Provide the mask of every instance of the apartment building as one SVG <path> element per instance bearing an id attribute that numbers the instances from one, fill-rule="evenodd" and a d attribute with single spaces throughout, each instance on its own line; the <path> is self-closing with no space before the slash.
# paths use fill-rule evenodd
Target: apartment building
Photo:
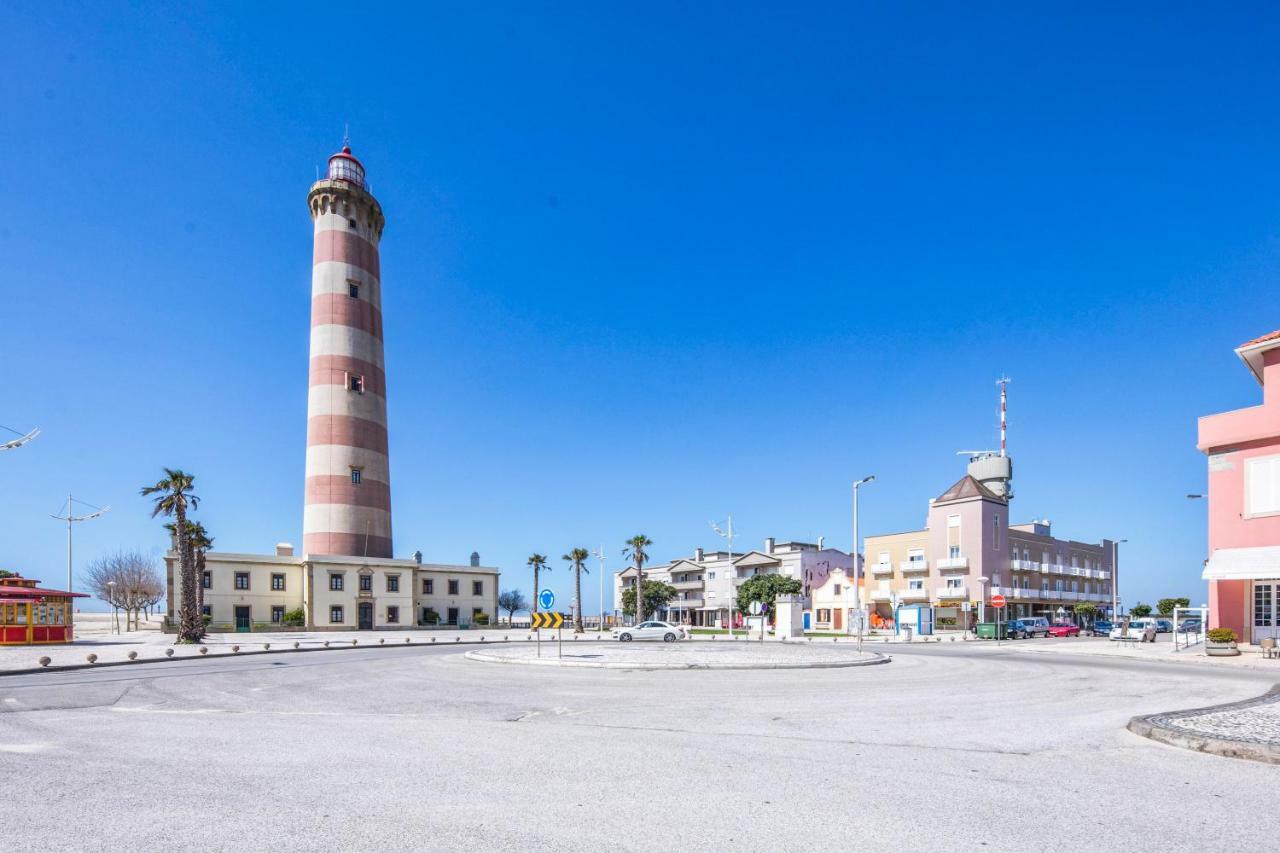
<path id="1" fill-rule="evenodd" d="M 820 538 L 817 543 L 788 541 L 778 542 L 773 538 L 766 538 L 761 549 L 740 553 L 724 551 L 707 552 L 699 548 L 689 557 L 645 568 L 646 579 L 661 581 L 675 587 L 677 594 L 656 617 L 701 627 L 743 627 L 743 615 L 736 610 L 737 589 L 748 579 L 759 574 L 779 574 L 802 581 L 805 610 L 810 609 L 813 590 L 824 584 L 830 571 L 852 569 L 851 558 L 846 552 L 824 547 Z M 615 600 L 620 603 L 623 590 L 634 586 L 636 574 L 633 567 L 615 574 Z"/>
<path id="2" fill-rule="evenodd" d="M 892 618 L 896 605 L 927 604 L 934 606 L 937 625 L 963 627 L 968 617 L 966 609 L 980 619 L 990 618 L 986 604 L 994 593 L 1003 594 L 1009 603 L 1007 617 L 1042 616 L 1056 618 L 1069 614 L 1076 603 L 1091 602 L 1104 612 L 1111 611 L 1115 544 L 1109 540 L 1091 543 L 1053 537 L 1049 520 L 1009 525 L 1009 492 L 1002 494 L 968 473 L 939 496 L 930 501 L 924 529 L 865 538 L 866 566 L 865 597 L 873 607 L 873 620 Z"/>
<path id="3" fill-rule="evenodd" d="M 434 564 L 413 560 L 322 555 L 294 555 L 292 545 L 280 544 L 273 555 L 211 552 L 207 554 L 199 594 L 212 631 L 282 630 L 286 614 L 301 609 L 306 630 L 379 630 L 439 624 L 465 626 L 496 619 L 500 570 L 480 565 L 479 554 L 473 554 L 469 566 Z M 165 555 L 167 582 L 167 629 L 176 624 L 176 607 L 181 600 L 182 584 L 175 551 Z"/>

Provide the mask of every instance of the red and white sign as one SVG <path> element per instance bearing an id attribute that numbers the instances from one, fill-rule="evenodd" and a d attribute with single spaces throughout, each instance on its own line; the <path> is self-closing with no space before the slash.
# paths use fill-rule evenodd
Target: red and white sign
<path id="1" fill-rule="evenodd" d="M 991 597 L 991 605 L 995 608 L 999 609 L 1006 607 L 1006 598 L 1001 594 L 996 594 Z"/>

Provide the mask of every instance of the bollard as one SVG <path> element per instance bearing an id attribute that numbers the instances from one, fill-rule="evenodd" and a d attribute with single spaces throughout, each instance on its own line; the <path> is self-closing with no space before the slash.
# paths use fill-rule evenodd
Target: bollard
<path id="1" fill-rule="evenodd" d="M 379 642 L 380 645 L 385 644 L 385 638 L 381 638 L 380 637 Z"/>
<path id="2" fill-rule="evenodd" d="M 431 639 L 431 643 L 433 643 L 433 644 L 437 642 L 437 638 L 433 636 Z"/>
<path id="3" fill-rule="evenodd" d="M 165 654 L 166 656 L 171 658 L 174 654 L 174 650 L 171 648 L 167 649 L 166 648 Z"/>
<path id="4" fill-rule="evenodd" d="M 127 656 L 130 661 L 136 660 L 138 655 L 137 651 L 130 651 Z"/>
<path id="5" fill-rule="evenodd" d="M 482 643 L 486 642 L 486 638 L 482 635 L 481 634 L 480 640 Z"/>
<path id="6" fill-rule="evenodd" d="M 93 664 L 97 662 L 98 657 L 95 653 L 91 653 L 87 655 L 86 659 L 88 663 Z"/>
<path id="7" fill-rule="evenodd" d="M 324 641 L 323 643 L 323 647 L 329 647 L 330 643 L 329 641 Z"/>
<path id="8" fill-rule="evenodd" d="M 206 655 L 208 652 L 208 648 L 203 646 L 199 648 L 199 653 L 202 655 Z"/>
<path id="9" fill-rule="evenodd" d="M 270 650 L 271 646 L 271 644 L 266 642 L 263 646 L 264 650 Z"/>
<path id="10" fill-rule="evenodd" d="M 233 645 L 231 648 L 232 653 L 237 653 L 241 650 L 240 649 L 239 645 Z"/>
<path id="11" fill-rule="evenodd" d="M 46 667 L 50 665 L 51 659 L 47 656 L 43 656 L 39 658 L 39 666 Z"/>
<path id="12" fill-rule="evenodd" d="M 293 644 L 293 648 L 296 649 L 300 648 L 300 642 L 296 641 Z"/>
<path id="13" fill-rule="evenodd" d="M 460 637 L 455 637 L 455 642 L 460 642 Z"/>
<path id="14" fill-rule="evenodd" d="M 411 638 L 407 637 L 405 639 L 405 643 L 408 644 L 411 642 Z"/>
<path id="15" fill-rule="evenodd" d="M 358 639 L 353 639 L 352 641 L 352 645 L 354 646 L 358 644 Z"/>

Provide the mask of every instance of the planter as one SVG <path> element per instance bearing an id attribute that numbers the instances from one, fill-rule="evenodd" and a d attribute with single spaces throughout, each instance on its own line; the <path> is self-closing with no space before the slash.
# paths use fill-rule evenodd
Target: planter
<path id="1" fill-rule="evenodd" d="M 1207 656 L 1237 656 L 1241 654 L 1235 641 L 1225 642 L 1217 642 L 1206 640 L 1205 647 Z"/>

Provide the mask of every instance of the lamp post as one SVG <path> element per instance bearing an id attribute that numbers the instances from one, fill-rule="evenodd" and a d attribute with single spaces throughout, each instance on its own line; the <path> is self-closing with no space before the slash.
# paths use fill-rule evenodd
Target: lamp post
<path id="1" fill-rule="evenodd" d="M 853 537 L 852 555 L 854 566 L 854 615 L 858 622 L 858 649 L 861 650 L 864 629 L 863 625 L 861 595 L 861 586 L 862 576 L 859 543 L 859 516 L 858 493 L 861 486 L 875 480 L 875 475 L 869 475 L 853 483 L 852 519 Z"/>
<path id="2" fill-rule="evenodd" d="M 981 622 L 985 621 L 985 609 L 987 598 L 986 585 L 990 580 L 985 576 L 980 576 L 976 578 L 979 585 L 979 610 L 977 616 L 977 621 Z M 966 635 L 969 628 L 966 623 Z M 975 627 L 975 640 L 977 637 Z M 997 628 L 997 641 L 999 640 Z"/>
<path id="3" fill-rule="evenodd" d="M 1118 617 L 1119 598 L 1118 593 L 1118 544 L 1126 543 L 1130 540 L 1124 539 L 1113 540 L 1112 578 L 1113 596 L 1111 618 L 1114 622 Z"/>
<path id="4" fill-rule="evenodd" d="M 732 618 L 736 603 L 735 574 L 733 562 L 732 543 L 735 536 L 732 523 L 732 516 L 728 515 L 726 525 L 726 529 L 722 530 L 716 522 L 711 522 L 712 529 L 728 542 L 728 559 L 726 568 L 729 590 L 728 613 L 728 627 L 730 638 L 734 638 Z"/>
<path id="5" fill-rule="evenodd" d="M 602 544 L 594 554 L 599 560 L 600 605 L 599 616 L 598 633 L 602 634 L 603 630 L 604 614 L 604 590 L 605 558 Z"/>
<path id="6" fill-rule="evenodd" d="M 55 519 L 66 522 L 67 528 L 67 591 L 73 591 L 72 566 L 72 527 L 74 523 L 87 521 L 100 517 L 110 510 L 110 507 L 99 507 L 74 499 L 69 493 L 65 505 L 65 515 L 52 515 Z M 93 511 L 87 514 L 76 516 L 74 510 L 75 503 L 88 507 Z"/>
<path id="7" fill-rule="evenodd" d="M 116 615 L 117 609 L 114 592 L 115 581 L 108 581 L 107 585 L 112 609 L 113 620 L 112 621 L 112 629 L 113 633 L 119 633 L 118 628 L 118 621 Z"/>

